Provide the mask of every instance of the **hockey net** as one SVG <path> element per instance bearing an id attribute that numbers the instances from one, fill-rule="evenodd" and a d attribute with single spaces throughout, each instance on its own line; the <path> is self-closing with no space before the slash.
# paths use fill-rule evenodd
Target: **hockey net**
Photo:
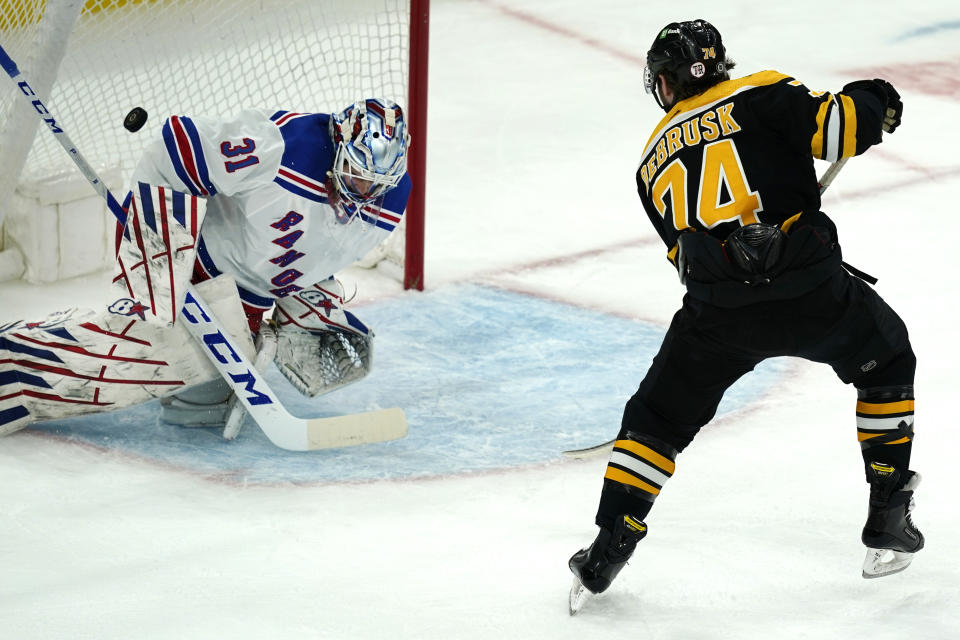
<path id="1" fill-rule="evenodd" d="M 411 54 L 411 19 L 429 0 L 89 0 L 69 3 L 46 0 L 10 0 L 0 3 L 0 41 L 83 154 L 111 189 L 122 189 L 150 136 L 147 132 L 171 114 L 230 116 L 247 107 L 333 113 L 361 98 L 374 96 L 392 99 L 410 111 L 411 74 L 426 73 L 425 54 Z M 46 232 L 27 229 L 37 208 L 53 207 L 58 226 L 65 221 L 70 202 L 92 194 L 55 138 L 38 127 L 39 120 L 16 94 L 12 82 L 0 82 L 0 221 L 6 221 L 1 248 L 27 253 L 25 278 L 40 281 L 76 276 L 88 265 L 68 264 L 90 252 L 90 247 L 70 247 L 70 237 L 60 238 L 57 273 L 30 270 L 33 236 Z M 407 242 L 407 229 L 399 229 L 366 266 L 381 260 L 398 265 L 387 273 L 401 274 L 407 286 L 422 288 L 422 255 L 408 255 L 408 245 L 422 248 L 422 241 Z M 121 126 L 126 114 L 139 105 L 151 115 L 147 127 L 137 134 L 130 133 Z M 404 222 L 422 234 L 422 223 L 407 221 L 423 214 L 409 207 Z M 423 146 L 413 118 L 411 155 Z M 415 191 L 422 191 L 422 177 L 411 170 Z"/>

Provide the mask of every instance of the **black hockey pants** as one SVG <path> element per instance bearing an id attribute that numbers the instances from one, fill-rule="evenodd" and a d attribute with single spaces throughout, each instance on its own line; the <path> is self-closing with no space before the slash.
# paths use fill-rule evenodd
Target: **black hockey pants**
<path id="1" fill-rule="evenodd" d="M 626 513 L 643 519 L 660 487 L 657 483 L 673 473 L 673 458 L 691 442 L 701 428 L 713 418 L 726 389 L 767 357 L 794 356 L 830 365 L 844 383 L 853 383 L 858 389 L 912 385 L 916 362 L 903 321 L 867 283 L 840 270 L 812 291 L 797 298 L 756 303 L 736 308 L 719 308 L 685 295 L 681 309 L 676 313 L 656 357 L 634 396 L 626 404 L 618 441 L 628 440 L 643 444 L 633 446 L 639 452 L 639 461 L 623 459 L 635 469 L 622 468 L 632 475 L 626 476 L 609 465 L 596 522 L 604 527 L 618 515 Z M 659 480 L 636 482 L 635 470 L 650 467 Z"/>

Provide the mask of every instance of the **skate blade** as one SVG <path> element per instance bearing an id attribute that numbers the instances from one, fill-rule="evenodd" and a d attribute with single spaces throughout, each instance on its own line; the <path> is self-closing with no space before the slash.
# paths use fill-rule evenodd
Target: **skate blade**
<path id="1" fill-rule="evenodd" d="M 862 570 L 863 578 L 870 579 L 882 577 L 903 571 L 910 565 L 915 554 L 910 552 L 903 552 L 886 549 L 876 549 L 868 547 Z"/>
<path id="2" fill-rule="evenodd" d="M 569 596 L 569 612 L 570 616 L 575 615 L 582 607 L 592 594 L 580 581 L 577 577 L 574 577 Z"/>

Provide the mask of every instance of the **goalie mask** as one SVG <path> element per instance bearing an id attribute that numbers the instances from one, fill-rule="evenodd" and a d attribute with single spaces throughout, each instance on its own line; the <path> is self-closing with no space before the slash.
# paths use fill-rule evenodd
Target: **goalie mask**
<path id="1" fill-rule="evenodd" d="M 369 99 L 356 103 L 331 117 L 331 135 L 337 147 L 332 172 L 335 183 L 341 196 L 355 204 L 362 204 L 376 200 L 398 184 L 405 173 L 407 161 L 407 150 L 410 140 L 402 110 L 399 106 L 388 100 Z"/>
<path id="2" fill-rule="evenodd" d="M 733 62 L 726 59 L 726 53 L 719 31 L 706 20 L 698 20 L 670 23 L 659 32 L 647 54 L 647 60 L 644 72 L 644 84 L 646 92 L 653 95 L 659 106 L 668 112 L 676 102 L 697 94 L 718 83 L 729 78 L 728 70 L 733 67 Z M 674 94 L 673 100 L 669 104 L 662 94 L 658 77 L 661 73 L 665 76 Z"/>

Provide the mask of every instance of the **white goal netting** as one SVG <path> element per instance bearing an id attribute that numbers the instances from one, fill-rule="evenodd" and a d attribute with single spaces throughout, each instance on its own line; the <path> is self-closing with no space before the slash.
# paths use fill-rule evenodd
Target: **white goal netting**
<path id="1" fill-rule="evenodd" d="M 95 170 L 117 174 L 124 183 L 150 137 L 147 132 L 172 114 L 227 116 L 246 108 L 323 112 L 338 111 L 358 99 L 378 95 L 407 106 L 410 9 L 408 0 L 0 0 L 0 42 Z M 39 120 L 17 95 L 13 82 L 0 82 L 0 221 L 12 215 L 13 192 L 78 172 L 52 135 L 38 127 Z M 130 133 L 121 126 L 126 113 L 140 105 L 150 114 L 147 126 L 138 133 Z"/>

